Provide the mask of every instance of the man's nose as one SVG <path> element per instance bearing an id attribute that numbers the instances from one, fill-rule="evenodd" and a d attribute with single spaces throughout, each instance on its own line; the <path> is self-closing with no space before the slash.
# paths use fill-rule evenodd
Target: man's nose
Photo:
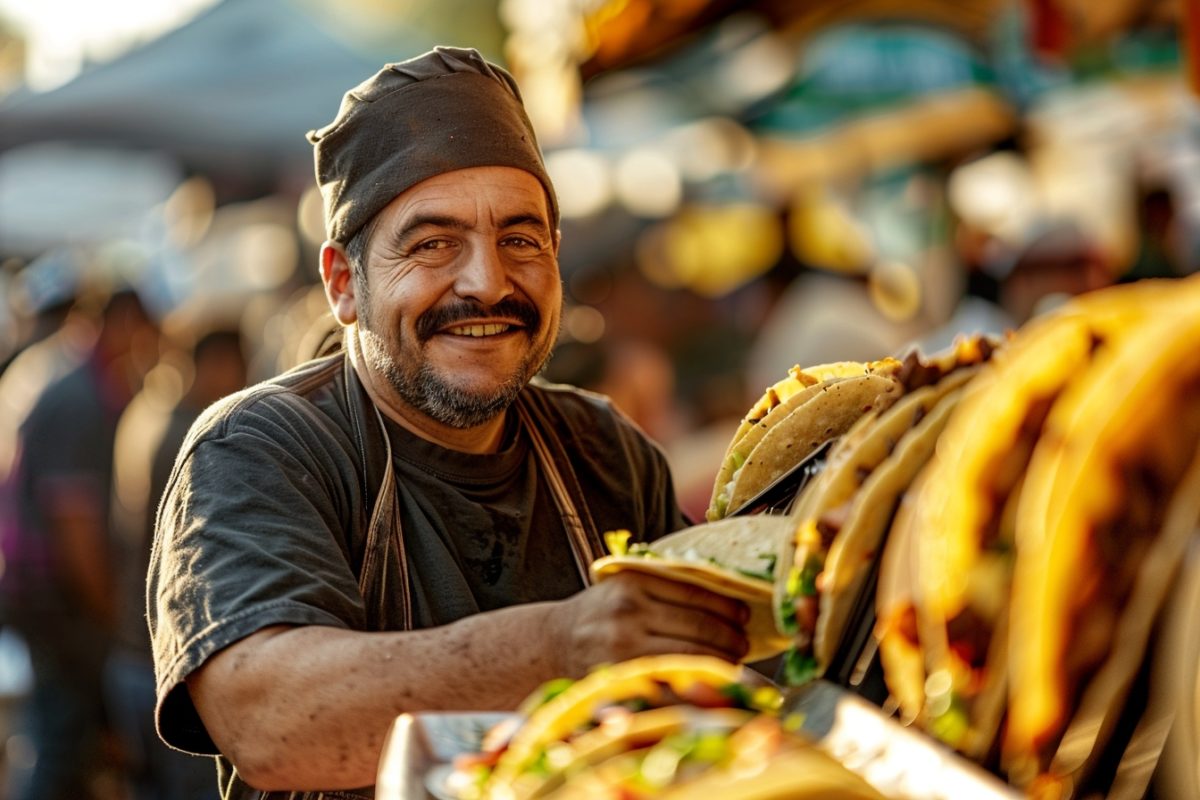
<path id="1" fill-rule="evenodd" d="M 458 271 L 455 282 L 455 293 L 462 297 L 474 299 L 486 306 L 493 305 L 513 293 L 513 286 L 498 246 L 494 244 L 477 244 L 470 248 Z"/>

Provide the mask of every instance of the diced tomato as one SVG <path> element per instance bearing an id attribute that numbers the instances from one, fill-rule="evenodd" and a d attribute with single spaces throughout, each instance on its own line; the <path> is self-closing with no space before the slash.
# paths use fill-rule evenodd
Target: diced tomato
<path id="1" fill-rule="evenodd" d="M 734 700 L 718 688 L 706 683 L 697 682 L 689 686 L 682 692 L 681 696 L 684 701 L 701 708 L 725 708 L 734 706 Z"/>

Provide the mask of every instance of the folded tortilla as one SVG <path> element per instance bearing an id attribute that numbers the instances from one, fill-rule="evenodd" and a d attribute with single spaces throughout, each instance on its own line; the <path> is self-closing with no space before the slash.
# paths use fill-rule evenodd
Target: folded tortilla
<path id="1" fill-rule="evenodd" d="M 893 512 L 912 479 L 927 461 L 961 389 L 979 370 L 978 360 L 990 357 L 994 345 L 969 346 L 966 337 L 948 353 L 928 360 L 916 355 L 905 359 L 907 377 L 914 385 L 892 404 L 862 415 L 834 445 L 819 476 L 803 491 L 794 510 L 795 532 L 784 541 L 780 556 L 781 567 L 774 590 L 777 626 L 793 635 L 794 650 L 789 655 L 789 682 L 796 683 L 823 674 L 847 632 L 872 566 L 890 528 Z"/>
<path id="2" fill-rule="evenodd" d="M 777 719 L 760 715 L 737 728 L 667 738 L 654 745 L 632 749 L 576 773 L 559 790 L 547 796 L 556 800 L 670 798 L 720 797 L 724 800 L 818 800 L 882 800 L 882 796 L 859 776 L 794 733 L 789 733 Z"/>
<path id="3" fill-rule="evenodd" d="M 850 612 L 864 583 L 871 561 L 877 557 L 884 543 L 900 497 L 932 455 L 936 442 L 950 415 L 956 407 L 962 390 L 955 385 L 968 380 L 973 371 L 964 370 L 929 388 L 935 396 L 928 399 L 929 407 L 924 406 L 924 399 L 914 396 L 919 414 L 912 427 L 899 440 L 893 453 L 872 472 L 853 499 L 841 535 L 834 538 L 827 557 L 814 645 L 815 654 L 819 663 L 828 664 L 844 634 Z"/>
<path id="4" fill-rule="evenodd" d="M 786 517 L 774 515 L 753 515 L 744 517 L 735 517 L 697 525 L 669 535 L 638 549 L 636 553 L 609 556 L 596 560 L 591 567 L 593 579 L 599 581 L 625 571 L 639 571 L 698 586 L 745 602 L 750 610 L 750 619 L 744 627 L 751 646 L 744 660 L 752 663 L 783 652 L 789 641 L 776 628 L 771 603 L 775 561 L 780 539 L 788 534 L 790 526 Z"/>
<path id="5" fill-rule="evenodd" d="M 842 362 L 803 369 L 793 368 L 788 377 L 768 389 L 762 398 L 751 408 L 735 433 L 719 467 L 706 517 L 710 521 L 725 517 L 815 450 L 821 443 L 842 433 L 849 424 L 873 405 L 875 396 L 882 394 L 880 404 L 896 394 L 895 377 L 903 366 L 902 362 L 889 358 L 874 362 Z M 786 419 L 786 439 L 777 434 L 767 449 L 760 449 L 763 440 Z M 832 395 L 808 406 L 834 385 L 846 382 Z"/>
<path id="6" fill-rule="evenodd" d="M 917 583 L 915 602 L 917 633 L 928 671 L 921 723 L 935 735 L 972 757 L 981 760 L 992 748 L 1004 718 L 1007 687 L 1006 631 L 1016 532 L 1016 507 L 1027 487 L 1026 472 L 1032 453 L 1043 434 L 1043 424 L 1060 395 L 1085 375 L 1098 353 L 1122 340 L 1163 302 L 1172 303 L 1177 289 L 1151 283 L 1118 287 L 1077 298 L 1051 314 L 1028 323 L 965 389 L 959 408 L 948 423 L 913 504 L 912 521 Z M 906 676 L 904 692 L 912 703 L 912 676 Z"/>
<path id="7" fill-rule="evenodd" d="M 741 667 L 713 657 L 681 655 L 643 657 L 597 668 L 583 678 L 572 683 L 547 702 L 525 704 L 532 708 L 501 754 L 481 788 L 481 797 L 519 800 L 535 796 L 555 765 L 547 763 L 548 753 L 563 746 L 575 737 L 594 727 L 599 712 L 607 707 L 636 700 L 651 707 L 680 704 L 699 687 L 718 689 L 740 683 L 744 674 Z M 571 763 L 572 755 L 568 752 L 557 769 Z M 540 689 L 532 698 L 540 698 L 543 693 Z"/>

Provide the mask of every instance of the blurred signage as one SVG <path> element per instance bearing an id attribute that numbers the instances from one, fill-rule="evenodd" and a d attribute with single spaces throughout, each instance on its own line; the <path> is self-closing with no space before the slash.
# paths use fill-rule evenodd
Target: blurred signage
<path id="1" fill-rule="evenodd" d="M 1183 46 L 1185 51 L 1184 60 L 1184 67 L 1187 72 L 1188 84 L 1193 94 L 1200 97 L 1200 0 L 1183 0 L 1184 6 L 1182 30 Z"/>
<path id="2" fill-rule="evenodd" d="M 900 105 L 924 96 L 992 82 L 991 70 L 966 41 L 934 28 L 892 25 L 849 25 L 832 28 L 815 35 L 804 47 L 795 79 L 779 101 L 753 121 L 755 129 L 799 133 L 808 132 L 864 113 Z"/>

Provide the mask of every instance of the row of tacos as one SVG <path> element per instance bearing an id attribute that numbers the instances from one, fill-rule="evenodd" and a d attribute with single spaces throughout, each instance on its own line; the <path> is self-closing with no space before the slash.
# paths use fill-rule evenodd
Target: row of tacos
<path id="1" fill-rule="evenodd" d="M 628 545 L 629 532 L 612 532 L 607 538 L 611 554 L 592 564 L 592 577 L 598 581 L 627 570 L 647 572 L 698 585 L 745 602 L 750 609 L 748 662 L 756 662 L 787 652 L 788 683 L 797 684 L 822 673 L 852 623 L 872 557 L 880 549 L 892 509 L 913 473 L 924 463 L 961 389 L 1001 342 L 978 336 L 962 339 L 948 351 L 928 358 L 915 351 L 904 358 L 865 363 L 843 362 L 806 369 L 794 368 L 752 407 L 731 441 L 714 487 L 709 521 L 645 544 Z M 744 513 L 768 490 L 799 467 L 812 467 L 785 513 Z M 741 502 L 741 511 L 734 516 L 720 515 Z M 826 591 L 816 591 L 819 578 Z"/>
<path id="2" fill-rule="evenodd" d="M 848 669 L 875 653 L 898 715 L 1038 796 L 1069 796 L 1097 781 L 1154 626 L 1179 560 L 1200 516 L 1200 278 L 1141 282 L 1080 296 L 1003 340 L 966 338 L 946 353 L 793 370 L 747 412 L 720 466 L 706 523 L 646 545 L 619 544 L 592 568 L 598 580 L 628 568 L 655 571 L 737 597 L 751 606 L 751 662 L 785 652 L 781 678 L 793 685 L 822 675 L 846 683 Z M 789 502 L 763 514 L 762 497 L 799 465 L 807 476 Z"/>
<path id="3" fill-rule="evenodd" d="M 864 780 L 812 745 L 800 732 L 797 722 L 779 714 L 783 698 L 778 690 L 759 681 L 750 682 L 744 669 L 709 656 L 649 656 L 597 668 L 579 681 L 559 680 L 542 687 L 527 700 L 514 722 L 485 736 L 483 751 L 459 759 L 447 787 L 461 800 L 604 799 L 622 800 L 710 796 L 736 800 L 770 800 L 832 798 L 839 800 L 882 800 L 882 796 Z"/>
<path id="4" fill-rule="evenodd" d="M 906 497 L 882 560 L 877 599 L 878 633 L 886 680 L 903 714 L 975 760 L 991 763 L 1011 781 L 1038 796 L 1070 797 L 1093 781 L 1120 717 L 1175 571 L 1200 519 L 1200 287 L 1200 279 L 1142 282 L 1085 295 L 1027 326 L 968 387 L 937 445 L 937 453 Z"/>

